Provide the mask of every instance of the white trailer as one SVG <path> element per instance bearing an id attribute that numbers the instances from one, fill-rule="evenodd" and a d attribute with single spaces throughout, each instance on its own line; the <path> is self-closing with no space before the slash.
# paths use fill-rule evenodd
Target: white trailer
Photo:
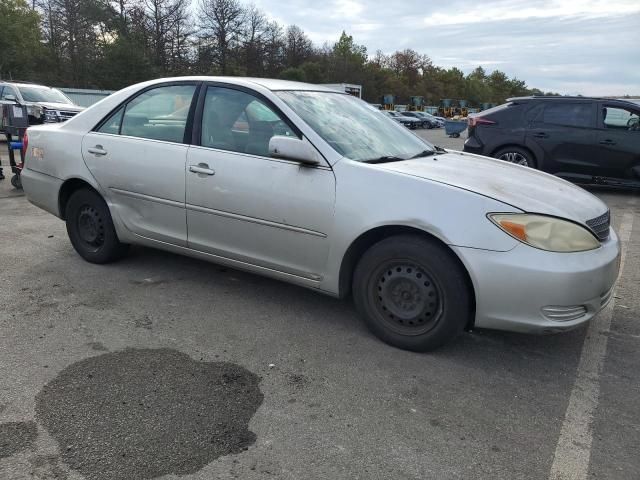
<path id="1" fill-rule="evenodd" d="M 339 91 L 344 92 L 362 99 L 362 86 L 355 84 L 339 83 L 337 84 L 320 84 L 323 86 Z"/>

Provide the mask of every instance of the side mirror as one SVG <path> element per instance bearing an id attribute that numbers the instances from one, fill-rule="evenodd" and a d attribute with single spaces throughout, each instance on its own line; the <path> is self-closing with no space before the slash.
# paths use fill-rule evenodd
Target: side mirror
<path id="1" fill-rule="evenodd" d="M 318 165 L 321 161 L 320 156 L 313 146 L 307 141 L 292 137 L 282 136 L 273 136 L 269 142 L 269 152 L 272 157 L 285 159 L 299 162 L 308 165 Z"/>
<path id="2" fill-rule="evenodd" d="M 12 94 L 8 94 L 4 96 L 4 99 L 8 101 L 17 102 L 16 96 Z"/>

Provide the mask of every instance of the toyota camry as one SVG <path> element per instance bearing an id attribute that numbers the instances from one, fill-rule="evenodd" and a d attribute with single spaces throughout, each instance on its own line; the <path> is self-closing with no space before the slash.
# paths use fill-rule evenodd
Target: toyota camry
<path id="1" fill-rule="evenodd" d="M 318 86 L 278 80 L 220 77 L 188 77 L 155 80 L 125 88 L 63 123 L 30 127 L 25 140 L 26 157 L 22 180 L 28 200 L 65 221 L 70 241 L 80 256 L 91 263 L 109 263 L 123 256 L 130 244 L 145 245 L 265 275 L 338 297 L 351 296 L 371 332 L 395 347 L 419 351 L 435 349 L 467 328 L 478 327 L 536 333 L 567 331 L 590 320 L 609 300 L 618 272 L 620 249 L 607 206 L 585 190 L 545 173 L 493 159 L 435 147 L 355 97 Z"/>

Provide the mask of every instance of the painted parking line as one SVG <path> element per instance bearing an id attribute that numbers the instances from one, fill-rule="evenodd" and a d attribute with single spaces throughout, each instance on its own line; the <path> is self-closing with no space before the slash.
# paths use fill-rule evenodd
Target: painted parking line
<path id="1" fill-rule="evenodd" d="M 616 286 L 610 302 L 600 314 L 590 323 L 582 349 L 576 377 L 555 452 L 554 459 L 550 472 L 549 480 L 587 480 L 593 435 L 593 419 L 599 401 L 600 377 L 606 354 L 607 344 L 615 303 Z M 623 215 L 619 233 L 622 251 L 619 278 L 624 270 L 626 253 L 633 226 L 634 214 L 629 212 Z M 635 196 L 629 204 L 635 205 Z"/>

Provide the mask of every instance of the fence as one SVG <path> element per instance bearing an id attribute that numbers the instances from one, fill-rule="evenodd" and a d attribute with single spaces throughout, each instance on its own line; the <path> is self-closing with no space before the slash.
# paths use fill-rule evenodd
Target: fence
<path id="1" fill-rule="evenodd" d="M 115 92 L 111 90 L 95 90 L 71 88 L 58 88 L 63 92 L 76 104 L 80 106 L 87 107 L 94 104 L 113 93 Z"/>

